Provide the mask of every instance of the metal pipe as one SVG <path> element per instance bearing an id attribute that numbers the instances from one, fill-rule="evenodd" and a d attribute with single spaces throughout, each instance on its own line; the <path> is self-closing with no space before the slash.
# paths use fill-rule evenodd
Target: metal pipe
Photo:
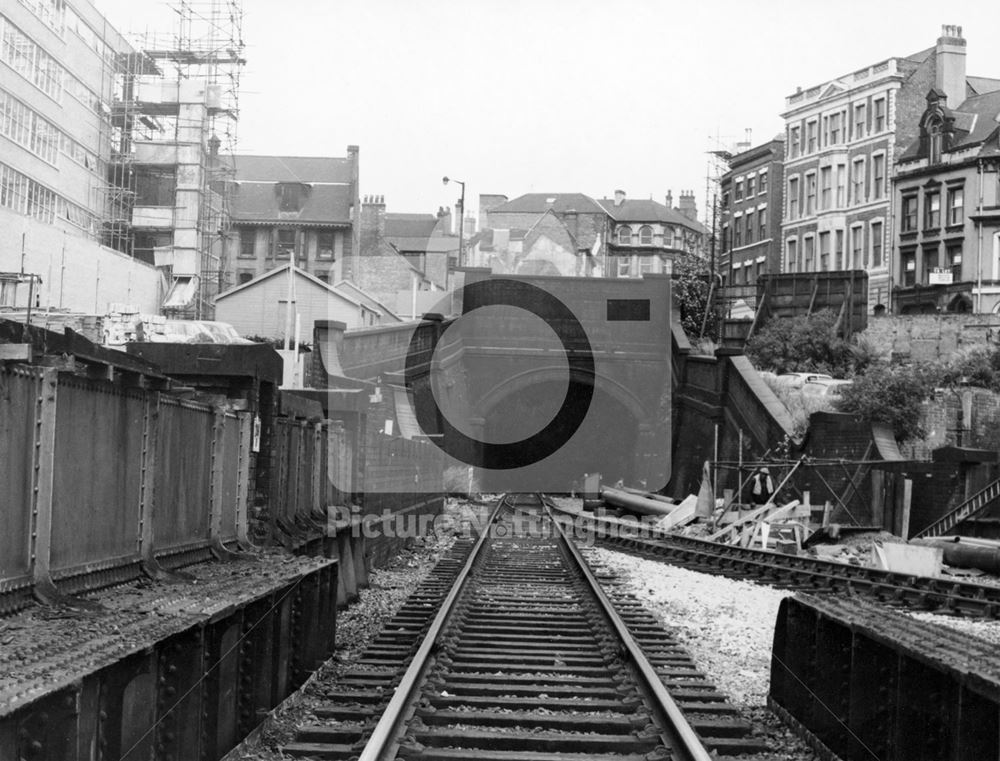
<path id="1" fill-rule="evenodd" d="M 625 508 L 641 514 L 662 516 L 670 514 L 677 506 L 653 499 L 631 494 L 621 490 L 607 487 L 601 487 L 600 496 L 606 502 L 615 506 Z"/>
<path id="2" fill-rule="evenodd" d="M 983 236 L 983 226 L 982 222 L 984 189 L 983 184 L 983 164 L 981 158 L 977 163 L 978 180 L 979 179 L 976 226 L 978 230 L 977 241 L 977 271 L 976 314 L 982 313 L 982 258 Z"/>
<path id="3" fill-rule="evenodd" d="M 990 546 L 967 541 L 963 538 L 957 537 L 951 540 L 945 539 L 932 539 L 920 540 L 919 544 L 926 545 L 942 549 L 943 553 L 943 560 L 947 565 L 965 568 L 973 568 L 996 574 L 1000 573 L 1000 546 Z"/>

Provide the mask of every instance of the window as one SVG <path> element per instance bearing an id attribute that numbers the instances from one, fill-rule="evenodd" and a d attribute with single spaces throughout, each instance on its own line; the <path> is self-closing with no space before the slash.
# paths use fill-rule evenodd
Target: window
<path id="1" fill-rule="evenodd" d="M 806 185 L 805 194 L 805 215 L 810 216 L 815 213 L 816 203 L 817 182 L 815 173 L 808 173 L 805 178 Z"/>
<path id="2" fill-rule="evenodd" d="M 832 208 L 832 168 L 828 166 L 820 169 L 820 186 L 821 190 L 820 203 L 820 208 L 824 210 Z"/>
<path id="3" fill-rule="evenodd" d="M 829 115 L 829 144 L 834 145 L 841 143 L 842 127 L 841 122 L 842 116 L 840 112 Z"/>
<path id="4" fill-rule="evenodd" d="M 759 194 L 764 194 L 767 192 L 768 172 L 763 170 L 759 175 Z"/>
<path id="5" fill-rule="evenodd" d="M 256 238 L 255 231 L 245 229 L 240 231 L 240 247 L 239 258 L 255 258 L 255 248 Z"/>
<path id="6" fill-rule="evenodd" d="M 907 287 L 911 287 L 915 285 L 916 281 L 916 250 L 906 251 L 901 253 L 901 265 L 903 272 L 903 285 Z"/>
<path id="7" fill-rule="evenodd" d="M 797 241 L 793 239 L 786 241 L 786 272 L 795 272 L 797 269 Z"/>
<path id="8" fill-rule="evenodd" d="M 806 152 L 811 153 L 815 152 L 817 148 L 817 123 L 815 119 L 806 124 Z"/>
<path id="9" fill-rule="evenodd" d="M 834 265 L 835 269 L 848 269 L 844 260 L 844 230 L 836 230 L 834 234 Z"/>
<path id="10" fill-rule="evenodd" d="M 788 184 L 788 215 L 789 219 L 796 219 L 799 215 L 799 177 L 794 177 L 789 179 Z"/>
<path id="11" fill-rule="evenodd" d="M 836 197 L 835 201 L 837 209 L 846 206 L 846 164 L 838 164 L 836 167 Z"/>
<path id="12" fill-rule="evenodd" d="M 631 228 L 626 225 L 618 228 L 618 232 L 617 236 L 619 244 L 627 245 L 631 245 L 632 232 Z"/>
<path id="13" fill-rule="evenodd" d="M 855 105 L 854 110 L 854 138 L 857 139 L 864 136 L 866 123 L 866 107 L 864 103 Z"/>
<path id="14" fill-rule="evenodd" d="M 917 230 L 917 195 L 904 196 L 902 202 L 901 225 L 901 232 L 905 233 L 909 232 L 913 232 Z"/>
<path id="15" fill-rule="evenodd" d="M 733 248 L 739 248 L 742 244 L 742 231 L 743 227 L 741 218 L 735 218 L 733 226 L 733 231 L 734 235 L 733 242 Z"/>
<path id="16" fill-rule="evenodd" d="M 794 126 L 789 129 L 789 158 L 795 158 L 799 156 L 801 152 L 801 130 L 800 126 Z"/>
<path id="17" fill-rule="evenodd" d="M 859 158 L 854 161 L 852 165 L 852 198 L 854 206 L 865 202 L 865 163 L 863 158 Z"/>
<path id="18" fill-rule="evenodd" d="M 867 264 L 864 260 L 863 235 L 863 228 L 859 226 L 851 229 L 851 260 L 852 268 L 857 269 L 862 269 L 867 268 Z"/>
<path id="19" fill-rule="evenodd" d="M 0 42 L 0 58 L 26 79 L 56 101 L 61 99 L 65 71 L 57 62 L 5 18 L 0 17 L 2 29 L 2 42 Z"/>
<path id="20" fill-rule="evenodd" d="M 292 229 L 278 229 L 276 238 L 275 253 L 276 257 L 281 258 L 288 258 L 295 253 L 296 245 L 296 231 Z"/>
<path id="21" fill-rule="evenodd" d="M 252 271 L 243 270 L 239 271 L 237 276 L 238 284 L 241 285 L 248 282 L 253 279 L 254 275 Z"/>
<path id="22" fill-rule="evenodd" d="M 314 275 L 317 279 L 325 283 L 329 284 L 330 274 L 328 270 L 315 271 Z"/>
<path id="23" fill-rule="evenodd" d="M 749 246 L 754 240 L 754 229 L 753 224 L 754 220 L 754 216 L 752 212 L 748 212 L 744 219 L 746 238 L 745 242 Z"/>
<path id="24" fill-rule="evenodd" d="M 135 204 L 139 206 L 162 207 L 175 207 L 177 180 L 175 168 L 157 168 L 149 166 L 139 166 L 134 170 L 135 186 Z"/>
<path id="25" fill-rule="evenodd" d="M 948 225 L 960 225 L 964 220 L 964 189 L 961 187 L 954 187 L 948 189 L 948 214 L 947 221 Z"/>
<path id="26" fill-rule="evenodd" d="M 766 221 L 766 209 L 762 209 L 758 211 L 758 239 L 762 241 L 768 239 Z"/>
<path id="27" fill-rule="evenodd" d="M 831 236 L 829 232 L 822 232 L 819 236 L 819 248 L 820 262 L 819 267 L 820 271 L 826 271 L 830 270 L 830 259 L 831 249 L 830 251 Z"/>
<path id="28" fill-rule="evenodd" d="M 873 100 L 873 132 L 878 133 L 884 131 L 886 127 L 886 99 L 884 97 Z"/>
<path id="29" fill-rule="evenodd" d="M 642 275 L 653 273 L 655 265 L 653 256 L 638 256 L 638 276 L 644 276 Z"/>
<path id="30" fill-rule="evenodd" d="M 808 236 L 803 239 L 803 271 L 810 272 L 814 270 L 815 240 L 813 236 Z"/>
<path id="31" fill-rule="evenodd" d="M 749 176 L 746 181 L 746 195 L 749 199 L 751 197 L 756 193 L 755 188 L 756 178 L 753 176 Z"/>
<path id="32" fill-rule="evenodd" d="M 883 243 L 883 223 L 879 221 L 877 222 L 872 222 L 870 227 L 871 249 L 871 264 L 872 268 L 882 267 L 883 263 L 882 259 Z"/>
<path id="33" fill-rule="evenodd" d="M 317 235 L 317 258 L 326 260 L 333 259 L 335 254 L 335 232 L 319 232 Z"/>
<path id="34" fill-rule="evenodd" d="M 949 244 L 947 250 L 947 254 L 949 265 L 951 269 L 953 282 L 960 282 L 962 279 L 962 244 Z"/>
<path id="35" fill-rule="evenodd" d="M 652 245 L 653 241 L 653 231 L 651 226 L 644 225 L 639 229 L 640 244 L 645 245 Z"/>
<path id="36" fill-rule="evenodd" d="M 306 186 L 300 183 L 294 182 L 283 182 L 277 184 L 277 191 L 279 198 L 279 211 L 284 212 L 299 212 L 304 202 L 307 192 Z"/>
<path id="37" fill-rule="evenodd" d="M 724 253 L 729 250 L 730 234 L 730 229 L 728 224 L 723 224 L 721 232 L 721 251 Z"/>
<path id="38" fill-rule="evenodd" d="M 924 230 L 933 230 L 940 227 L 941 213 L 941 195 L 939 191 L 933 191 L 927 193 L 925 197 L 925 209 Z"/>
<path id="39" fill-rule="evenodd" d="M 929 154 L 929 163 L 933 165 L 941 162 L 941 156 L 943 145 L 943 139 L 942 126 L 940 120 L 935 120 L 928 124 Z"/>
<path id="40" fill-rule="evenodd" d="M 618 256 L 617 259 L 617 277 L 622 278 L 630 277 L 631 267 L 631 256 Z"/>
<path id="41" fill-rule="evenodd" d="M 744 195 L 743 184 L 743 180 L 737 180 L 734 185 L 734 197 L 736 201 L 743 200 Z"/>
<path id="42" fill-rule="evenodd" d="M 885 185 L 885 163 L 886 159 L 884 154 L 872 155 L 872 199 L 882 199 Z"/>
<path id="43" fill-rule="evenodd" d="M 666 247 L 671 247 L 674 243 L 673 239 L 674 235 L 674 228 L 670 226 L 664 226 L 663 237 L 663 245 Z"/>

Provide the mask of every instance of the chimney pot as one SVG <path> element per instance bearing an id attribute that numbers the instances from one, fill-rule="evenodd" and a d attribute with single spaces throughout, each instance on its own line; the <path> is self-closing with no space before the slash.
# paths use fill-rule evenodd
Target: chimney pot
<path id="1" fill-rule="evenodd" d="M 614 190 L 614 204 L 616 207 L 620 206 L 624 203 L 626 196 L 625 190 Z"/>

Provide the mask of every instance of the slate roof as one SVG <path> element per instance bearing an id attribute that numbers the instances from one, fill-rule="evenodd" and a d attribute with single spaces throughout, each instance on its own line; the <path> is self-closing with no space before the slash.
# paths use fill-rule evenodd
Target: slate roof
<path id="1" fill-rule="evenodd" d="M 338 183 L 351 183 L 351 162 L 349 158 L 246 155 L 237 155 L 232 158 L 235 170 L 236 181 L 247 180 L 269 182 Z"/>
<path id="2" fill-rule="evenodd" d="M 971 91 L 970 95 L 980 94 L 980 95 L 1000 90 L 1000 79 L 992 78 L 967 76 L 966 80 L 968 87 Z"/>
<path id="3" fill-rule="evenodd" d="M 615 199 L 602 198 L 598 201 L 615 221 L 623 223 L 641 223 L 660 222 L 683 226 L 701 233 L 707 232 L 706 228 L 698 222 L 687 217 L 678 211 L 651 199 L 627 199 L 619 206 L 615 206 Z"/>
<path id="4" fill-rule="evenodd" d="M 243 290 L 249 290 L 265 280 L 282 275 L 287 276 L 288 269 L 292 267 L 296 277 L 304 280 L 355 306 L 364 306 L 363 302 L 357 298 L 343 292 L 337 288 L 322 281 L 306 271 L 289 263 L 260 274 L 248 281 L 222 292 L 215 297 L 216 302 L 227 298 Z"/>
<path id="5" fill-rule="evenodd" d="M 1000 115 L 1000 90 L 970 97 L 960 105 L 955 111 L 956 120 L 954 125 L 968 131 L 966 135 L 957 138 L 950 147 L 951 150 L 963 147 L 976 145 L 984 141 L 1000 127 L 997 120 Z M 959 116 L 963 117 L 961 126 Z"/>
<path id="6" fill-rule="evenodd" d="M 430 236 L 434 231 L 438 223 L 438 218 L 432 214 L 392 213 L 385 213 L 385 233 L 387 237 L 413 238 Z"/>
<path id="7" fill-rule="evenodd" d="M 543 213 L 549 210 L 559 213 L 564 213 L 568 211 L 575 211 L 579 213 L 595 213 L 602 214 L 606 211 L 593 199 L 582 193 L 528 193 L 513 199 L 490 210 L 490 213 Z"/>
<path id="8" fill-rule="evenodd" d="M 279 210 L 279 198 L 276 184 L 271 182 L 244 182 L 236 181 L 231 200 L 232 218 L 235 223 L 279 223 L 339 226 L 347 226 L 351 224 L 350 211 L 353 200 L 350 185 L 314 184 L 308 187 L 302 208 L 297 212 L 283 212 Z"/>

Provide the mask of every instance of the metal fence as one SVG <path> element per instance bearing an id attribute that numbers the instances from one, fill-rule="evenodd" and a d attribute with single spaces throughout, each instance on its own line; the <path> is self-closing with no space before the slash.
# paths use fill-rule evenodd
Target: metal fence
<path id="1" fill-rule="evenodd" d="M 233 413 L 204 404 L 178 400 L 144 388 L 127 388 L 105 381 L 79 377 L 48 368 L 15 366 L 0 368 L 0 457 L 5 469 L 0 484 L 0 508 L 5 524 L 0 534 L 0 610 L 19 607 L 35 591 L 55 583 L 64 592 L 92 589 L 137 577 L 145 564 L 177 567 L 209 556 L 213 547 L 246 539 L 251 425 L 249 413 Z"/>

